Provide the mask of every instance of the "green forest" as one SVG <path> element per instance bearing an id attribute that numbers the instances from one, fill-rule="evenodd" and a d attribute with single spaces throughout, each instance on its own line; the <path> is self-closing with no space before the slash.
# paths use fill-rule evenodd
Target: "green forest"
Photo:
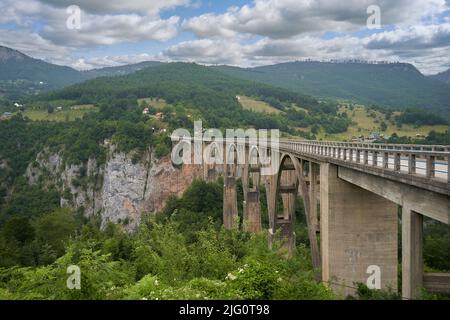
<path id="1" fill-rule="evenodd" d="M 449 108 L 448 101 L 450 97 L 449 84 L 431 78 L 425 77 L 414 65 L 405 63 L 393 63 L 375 64 L 351 61 L 338 63 L 313 61 L 297 61 L 268 66 L 255 67 L 250 69 L 225 66 L 214 67 L 226 74 L 237 78 L 260 82 L 317 97 L 351 100 L 363 104 L 375 104 L 397 109 L 418 108 L 435 112 L 449 119 Z"/>

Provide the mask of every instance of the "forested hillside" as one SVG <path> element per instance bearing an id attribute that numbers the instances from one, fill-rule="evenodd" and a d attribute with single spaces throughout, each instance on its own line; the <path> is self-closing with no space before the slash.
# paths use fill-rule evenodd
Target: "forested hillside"
<path id="1" fill-rule="evenodd" d="M 332 101 L 320 102 L 311 97 L 267 85 L 234 78 L 207 67 L 194 64 L 174 63 L 148 68 L 127 76 L 117 77 L 99 78 L 39 97 L 34 100 L 46 100 L 65 99 L 76 100 L 82 103 L 90 103 L 99 104 L 124 98 L 133 100 L 148 97 L 160 98 L 172 105 L 182 104 L 185 109 L 199 110 L 207 126 L 214 128 L 233 128 L 241 126 L 252 126 L 260 129 L 279 129 L 285 132 L 295 133 L 294 127 L 303 127 L 313 124 L 322 125 L 330 131 L 345 131 L 348 125 L 347 119 L 338 114 L 338 104 Z M 243 110 L 237 99 L 238 95 L 253 96 L 268 102 L 278 109 L 283 110 L 290 110 L 287 117 L 270 115 Z M 293 105 L 299 106 L 309 112 L 294 110 Z"/>
<path id="2" fill-rule="evenodd" d="M 327 98 L 346 99 L 369 105 L 373 104 L 395 108 L 401 108 L 416 107 L 436 111 L 448 117 L 450 113 L 450 85 L 425 77 L 413 65 L 400 63 L 392 64 L 376 64 L 349 62 L 345 63 L 309 62 L 294 62 L 268 66 L 246 69 L 224 66 L 215 68 L 233 77 L 261 82 L 318 97 Z"/>

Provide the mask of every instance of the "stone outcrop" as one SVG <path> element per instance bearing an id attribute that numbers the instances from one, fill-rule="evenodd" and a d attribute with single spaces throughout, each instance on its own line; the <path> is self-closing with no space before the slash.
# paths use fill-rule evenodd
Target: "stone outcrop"
<path id="1" fill-rule="evenodd" d="M 68 166 L 64 164 L 62 155 L 45 150 L 39 154 L 35 162 L 31 163 L 27 169 L 26 176 L 30 184 L 54 185 L 61 192 L 61 206 L 83 211 L 87 217 L 99 214 L 103 227 L 109 222 L 121 224 L 128 231 L 135 230 L 139 223 L 142 213 L 152 213 L 160 211 L 165 207 L 166 202 L 170 195 L 181 196 L 194 179 L 202 179 L 203 171 L 201 166 L 186 165 L 179 168 L 174 167 L 169 156 L 157 160 L 150 150 L 141 162 L 134 163 L 132 155 L 116 152 L 111 148 L 106 164 L 98 165 L 95 159 L 89 159 L 88 163 L 83 166 L 74 165 Z"/>

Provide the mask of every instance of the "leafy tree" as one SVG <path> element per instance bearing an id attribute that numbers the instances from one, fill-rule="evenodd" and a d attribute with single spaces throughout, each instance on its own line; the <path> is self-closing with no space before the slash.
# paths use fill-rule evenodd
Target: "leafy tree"
<path id="1" fill-rule="evenodd" d="M 70 237 L 74 235 L 77 227 L 73 213 L 67 209 L 58 209 L 51 213 L 41 216 L 34 221 L 34 228 L 36 235 L 36 239 L 46 254 L 47 260 L 48 262 L 48 256 L 53 254 L 56 257 L 62 256 L 65 252 L 65 247 Z"/>

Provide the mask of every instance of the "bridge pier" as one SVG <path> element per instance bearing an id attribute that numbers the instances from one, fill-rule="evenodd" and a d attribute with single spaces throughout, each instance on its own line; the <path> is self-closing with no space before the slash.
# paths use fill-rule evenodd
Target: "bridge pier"
<path id="1" fill-rule="evenodd" d="M 338 178 L 338 166 L 324 162 L 320 169 L 321 210 L 320 214 L 322 262 L 322 280 L 329 283 L 337 292 L 345 295 L 354 294 L 355 290 L 350 287 L 356 287 L 355 283 L 366 283 L 371 275 L 369 267 L 376 268 L 381 271 L 380 284 L 382 289 L 391 288 L 397 290 L 397 269 L 398 261 L 397 242 L 398 228 L 397 205 L 377 195 Z"/>
<path id="2" fill-rule="evenodd" d="M 248 191 L 246 194 L 246 199 L 244 202 L 244 227 L 245 231 L 252 233 L 256 233 L 260 232 L 262 228 L 261 221 L 260 195 L 258 191 Z"/>
<path id="3" fill-rule="evenodd" d="M 409 299 L 419 298 L 423 284 L 423 221 L 423 216 L 404 206 L 402 209 L 402 297 Z"/>
<path id="4" fill-rule="evenodd" d="M 225 229 L 234 229 L 239 227 L 238 222 L 237 188 L 236 184 L 238 171 L 237 164 L 237 150 L 236 145 L 232 144 L 224 144 L 224 163 L 223 167 L 224 183 L 223 210 L 223 221 Z"/>
<path id="5" fill-rule="evenodd" d="M 256 148 L 250 149 L 250 154 L 246 154 L 246 163 L 243 168 L 242 173 L 242 183 L 244 196 L 243 211 L 243 222 L 244 230 L 251 233 L 256 233 L 261 232 L 262 228 L 261 216 L 260 195 L 261 171 L 261 167 L 259 161 L 259 154 Z"/>
<path id="6" fill-rule="evenodd" d="M 213 182 L 217 180 L 218 178 L 218 173 L 215 167 L 211 167 L 207 165 L 204 165 L 204 170 L 203 175 L 204 181 L 209 182 Z"/>
<path id="7" fill-rule="evenodd" d="M 226 229 L 233 229 L 238 227 L 238 215 L 237 198 L 236 181 L 236 177 L 224 177 L 224 188 L 223 211 L 223 224 Z"/>

